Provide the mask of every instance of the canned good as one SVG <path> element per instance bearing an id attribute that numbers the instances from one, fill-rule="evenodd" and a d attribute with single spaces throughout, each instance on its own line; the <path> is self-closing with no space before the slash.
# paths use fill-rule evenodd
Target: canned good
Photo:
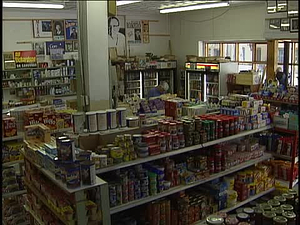
<path id="1" fill-rule="evenodd" d="M 100 168 L 108 167 L 107 166 L 107 155 L 99 155 L 100 163 Z"/>
<path id="2" fill-rule="evenodd" d="M 87 123 L 87 127 L 89 132 L 96 132 L 98 130 L 97 123 L 97 119 L 96 112 L 86 112 Z"/>
<path id="3" fill-rule="evenodd" d="M 118 127 L 126 127 L 126 108 L 116 108 L 117 122 Z"/>
<path id="4" fill-rule="evenodd" d="M 288 219 L 282 216 L 277 216 L 273 218 L 273 221 L 274 225 L 287 225 L 288 220 L 286 220 Z"/>
<path id="5" fill-rule="evenodd" d="M 275 196 L 274 199 L 275 200 L 279 201 L 281 205 L 282 204 L 285 204 L 286 202 L 286 198 L 282 196 Z"/>
<path id="6" fill-rule="evenodd" d="M 295 213 L 291 211 L 286 211 L 288 212 L 283 212 L 282 215 L 283 216 L 286 218 L 287 218 L 288 221 L 288 225 L 295 225 L 296 223 L 296 215 Z"/>
<path id="7" fill-rule="evenodd" d="M 289 204 L 285 204 L 280 206 L 284 211 L 293 211 L 293 206 Z"/>
<path id="8" fill-rule="evenodd" d="M 254 211 L 255 215 L 255 225 L 262 225 L 263 217 L 263 210 L 260 208 L 256 207 Z"/>
<path id="9" fill-rule="evenodd" d="M 273 218 L 277 216 L 276 215 L 274 212 L 268 211 L 266 212 L 264 212 L 263 215 L 263 223 L 261 224 L 266 225 L 272 225 L 273 223 Z"/>
<path id="10" fill-rule="evenodd" d="M 286 198 L 286 203 L 293 206 L 295 203 L 295 199 L 293 194 L 289 193 L 285 193 L 281 195 Z"/>
<path id="11" fill-rule="evenodd" d="M 108 129 L 113 129 L 117 128 L 117 121 L 116 110 L 114 109 L 108 109 L 107 111 L 106 109 L 107 117 L 107 125 Z"/>
<path id="12" fill-rule="evenodd" d="M 85 126 L 85 117 L 84 112 L 79 112 L 72 114 L 73 122 L 73 131 L 76 135 L 77 134 L 83 133 Z"/>
<path id="13" fill-rule="evenodd" d="M 273 207 L 279 207 L 280 206 L 280 202 L 274 199 L 272 199 L 268 201 L 268 204 L 272 206 Z"/>
<path id="14" fill-rule="evenodd" d="M 250 222 L 250 216 L 246 213 L 245 213 L 241 212 L 243 213 L 238 213 L 237 216 L 238 221 L 239 219 L 239 222 Z"/>
<path id="15" fill-rule="evenodd" d="M 97 120 L 97 127 L 98 131 L 102 131 L 107 130 L 107 115 L 106 111 L 98 111 L 96 112 Z"/>
<path id="16" fill-rule="evenodd" d="M 117 206 L 117 195 L 116 186 L 115 184 L 112 184 L 108 185 L 109 192 L 110 206 L 110 207 L 114 207 Z"/>
<path id="17" fill-rule="evenodd" d="M 212 216 L 208 216 L 206 219 L 206 223 L 209 225 L 222 225 L 224 223 L 224 219 L 222 217 L 218 216 L 210 215 Z"/>

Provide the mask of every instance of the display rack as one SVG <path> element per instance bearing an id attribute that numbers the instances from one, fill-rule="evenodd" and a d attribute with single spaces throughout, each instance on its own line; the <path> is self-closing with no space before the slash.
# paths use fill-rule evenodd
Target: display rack
<path id="1" fill-rule="evenodd" d="M 231 207 L 221 210 L 218 212 L 223 212 L 227 213 L 232 211 L 249 203 L 266 195 L 274 191 L 275 189 L 274 187 L 259 193 L 255 195 L 250 197 L 244 201 L 240 202 L 239 202 L 235 205 Z M 206 220 L 202 220 L 195 223 L 193 224 L 196 225 L 206 225 Z"/>
<path id="2" fill-rule="evenodd" d="M 77 224 L 88 224 L 88 218 L 85 214 L 86 210 L 85 209 L 85 203 L 84 198 L 86 190 L 94 188 L 98 188 L 101 195 L 100 205 L 102 213 L 102 220 L 104 225 L 110 225 L 110 215 L 106 212 L 109 212 L 108 187 L 107 183 L 100 178 L 96 177 L 96 183 L 93 185 L 87 185 L 81 186 L 77 188 L 71 189 L 66 186 L 61 180 L 57 180 L 52 172 L 46 169 L 35 163 L 33 159 L 26 155 L 26 151 L 20 151 L 24 155 L 24 159 L 30 162 L 39 171 L 49 179 L 53 184 L 57 186 L 68 195 L 74 194 L 75 204 L 76 217 L 75 219 Z M 47 199 L 41 195 L 39 190 L 38 190 L 32 185 L 30 181 L 25 179 L 26 186 L 43 204 L 46 207 L 64 224 L 69 224 L 71 223 L 67 221 L 48 203 Z M 36 217 L 36 213 L 31 210 L 27 210 L 33 215 L 31 216 Z M 74 224 L 73 221 L 71 224 Z"/>
<path id="3" fill-rule="evenodd" d="M 261 157 L 256 159 L 250 160 L 239 165 L 233 167 L 227 170 L 214 174 L 209 177 L 202 180 L 200 180 L 188 185 L 180 185 L 170 189 L 162 192 L 156 195 L 151 196 L 144 198 L 132 201 L 128 203 L 117 206 L 110 209 L 110 214 L 114 214 L 134 207 L 153 201 L 173 194 L 192 188 L 221 177 L 223 177 L 230 174 L 241 170 L 256 164 L 258 163 L 269 159 L 272 158 L 272 154 L 266 153 Z"/>
<path id="4" fill-rule="evenodd" d="M 246 131 L 244 131 L 238 134 L 211 141 L 201 144 L 183 148 L 178 150 L 168 152 L 157 155 L 151 156 L 145 158 L 141 158 L 133 161 L 125 162 L 108 167 L 100 169 L 98 169 L 95 173 L 100 174 L 132 166 L 152 161 L 185 153 L 214 145 L 224 142 L 233 140 L 242 137 L 260 132 L 270 129 L 273 126 L 269 125 L 258 129 Z"/>

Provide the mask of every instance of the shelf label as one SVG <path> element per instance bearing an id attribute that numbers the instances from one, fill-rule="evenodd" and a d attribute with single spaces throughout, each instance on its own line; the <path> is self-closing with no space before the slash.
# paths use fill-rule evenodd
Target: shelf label
<path id="1" fill-rule="evenodd" d="M 217 65 L 213 65 L 212 67 L 211 65 L 211 70 L 219 70 L 219 66 Z"/>
<path id="2" fill-rule="evenodd" d="M 188 70 L 189 69 L 191 68 L 191 64 L 190 63 L 186 63 L 185 66 Z"/>
<path id="3" fill-rule="evenodd" d="M 198 63 L 196 64 L 196 68 L 201 70 L 205 70 L 205 65 Z"/>

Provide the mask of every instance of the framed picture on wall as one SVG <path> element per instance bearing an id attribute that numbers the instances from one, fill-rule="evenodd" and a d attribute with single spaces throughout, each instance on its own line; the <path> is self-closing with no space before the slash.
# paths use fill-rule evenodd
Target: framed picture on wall
<path id="1" fill-rule="evenodd" d="M 71 41 L 66 41 L 65 44 L 65 52 L 73 52 L 73 42 Z"/>
<path id="2" fill-rule="evenodd" d="M 64 20 L 53 20 L 52 26 L 53 30 L 52 28 L 53 36 L 53 40 L 64 40 L 65 34 Z"/>
<path id="3" fill-rule="evenodd" d="M 79 45 L 78 41 L 73 41 L 73 51 L 78 51 L 79 46 L 77 45 Z"/>
<path id="4" fill-rule="evenodd" d="M 111 48 L 116 48 L 117 50 L 117 55 L 120 56 L 125 56 L 127 53 L 127 45 L 125 27 L 125 23 L 126 19 L 125 16 L 113 16 L 108 18 L 108 47 Z"/>
<path id="5" fill-rule="evenodd" d="M 280 20 L 280 30 L 283 31 L 290 31 L 290 22 L 288 18 L 283 18 L 281 19 Z"/>
<path id="6" fill-rule="evenodd" d="M 37 51 L 36 52 L 36 55 L 39 56 L 44 56 L 45 54 L 45 42 L 33 42 L 33 50 Z"/>
<path id="7" fill-rule="evenodd" d="M 280 29 L 280 19 L 270 19 L 269 22 L 269 29 Z"/>
<path id="8" fill-rule="evenodd" d="M 296 18 L 290 18 L 290 31 L 291 33 L 298 32 L 299 30 L 298 26 L 299 28 L 299 22 L 298 17 L 294 17 Z"/>
<path id="9" fill-rule="evenodd" d="M 36 38 L 51 38 L 52 36 L 52 20 L 33 20 L 33 37 Z"/>
<path id="10" fill-rule="evenodd" d="M 65 32 L 66 30 L 65 34 L 66 40 L 77 40 L 78 38 L 78 25 L 77 20 L 73 19 L 75 20 L 65 20 Z"/>
<path id="11" fill-rule="evenodd" d="M 61 50 L 63 54 L 65 50 L 65 42 L 63 41 L 49 41 L 51 42 L 46 42 L 46 55 L 50 55 L 51 52 L 49 51 L 52 49 L 60 49 L 60 52 Z"/>

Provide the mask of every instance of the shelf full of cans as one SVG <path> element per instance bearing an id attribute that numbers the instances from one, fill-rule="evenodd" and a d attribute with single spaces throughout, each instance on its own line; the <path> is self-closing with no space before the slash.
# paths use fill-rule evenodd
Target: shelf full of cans
<path id="1" fill-rule="evenodd" d="M 74 140 L 68 136 L 59 136 L 56 138 L 50 137 L 50 129 L 42 124 L 25 126 L 25 149 L 21 152 L 24 155 L 26 172 L 24 181 L 28 191 L 26 206 L 36 215 L 44 214 L 45 210 L 51 212 L 52 216 L 47 216 L 40 218 L 46 224 L 54 220 L 55 224 L 72 224 L 76 223 L 81 224 L 95 223 L 101 221 L 105 224 L 110 224 L 110 218 L 108 214 L 108 200 L 104 200 L 107 193 L 107 183 L 95 176 L 95 165 L 91 159 L 92 153 L 75 148 Z"/>
<path id="2" fill-rule="evenodd" d="M 197 224 L 201 221 L 206 219 L 207 216 L 224 210 L 231 209 L 238 205 L 246 204 L 248 199 L 255 199 L 274 190 L 274 177 L 269 177 L 270 169 L 262 164 L 257 165 L 259 166 L 253 166 L 234 174 L 215 179 L 206 183 L 201 186 L 195 187 L 175 194 L 166 198 L 153 201 L 138 208 L 134 208 L 123 213 L 112 219 L 114 225 L 126 218 L 137 222 L 146 221 L 150 221 L 150 224 L 170 224 L 174 225 L 181 224 Z"/>

